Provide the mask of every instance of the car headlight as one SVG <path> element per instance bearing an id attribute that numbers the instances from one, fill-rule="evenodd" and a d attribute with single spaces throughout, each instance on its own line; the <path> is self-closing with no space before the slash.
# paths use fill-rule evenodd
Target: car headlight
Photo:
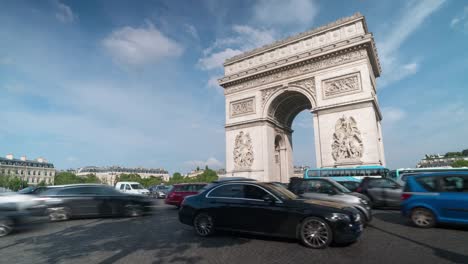
<path id="1" fill-rule="evenodd" d="M 351 221 L 350 217 L 346 214 L 338 213 L 334 213 L 331 218 L 334 221 L 340 221 L 351 222 Z"/>
<path id="2" fill-rule="evenodd" d="M 159 195 L 164 195 L 164 193 L 162 192 L 158 192 Z"/>

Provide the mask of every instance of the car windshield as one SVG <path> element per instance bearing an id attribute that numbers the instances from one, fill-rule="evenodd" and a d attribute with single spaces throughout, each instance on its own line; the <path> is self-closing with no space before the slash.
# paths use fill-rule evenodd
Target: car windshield
<path id="1" fill-rule="evenodd" d="M 283 186 L 278 184 L 272 183 L 267 183 L 268 186 L 273 190 L 276 195 L 280 196 L 281 199 L 286 200 L 291 200 L 296 199 L 299 197 L 287 189 Z"/>
<path id="2" fill-rule="evenodd" d="M 18 191 L 18 193 L 22 194 L 29 193 L 35 190 L 36 187 L 35 187 L 29 186 L 31 187 L 27 187 L 23 189 Z"/>
<path id="3" fill-rule="evenodd" d="M 140 189 L 144 189 L 142 185 L 138 184 L 131 184 L 132 189 L 136 190 Z"/>
<path id="4" fill-rule="evenodd" d="M 342 192 L 343 193 L 350 193 L 351 191 L 339 183 L 334 181 L 330 181 L 333 185 L 334 187 L 338 189 L 338 191 Z"/>

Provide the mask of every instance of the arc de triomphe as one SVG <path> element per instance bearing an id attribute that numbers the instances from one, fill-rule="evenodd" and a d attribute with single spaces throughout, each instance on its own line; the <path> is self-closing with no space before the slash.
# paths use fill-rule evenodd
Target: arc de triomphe
<path id="1" fill-rule="evenodd" d="M 291 125 L 296 115 L 307 108 L 311 111 L 313 118 L 317 167 L 343 167 L 363 165 L 385 165 L 381 126 L 382 115 L 379 109 L 375 79 L 380 76 L 381 70 L 373 37 L 368 30 L 364 16 L 356 14 L 329 24 L 239 55 L 229 59 L 224 63 L 225 75 L 218 82 L 225 89 L 226 111 L 226 176 L 242 176 L 264 181 L 277 181 L 286 182 L 293 176 L 292 133 Z"/>

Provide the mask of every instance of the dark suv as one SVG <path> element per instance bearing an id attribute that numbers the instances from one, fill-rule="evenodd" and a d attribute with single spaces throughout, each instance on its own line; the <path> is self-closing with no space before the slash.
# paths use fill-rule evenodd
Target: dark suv
<path id="1" fill-rule="evenodd" d="M 326 248 L 331 242 L 342 243 L 348 243 L 356 241 L 363 229 L 360 213 L 354 208 L 341 204 L 330 202 L 302 199 L 286 189 L 274 183 L 264 183 L 252 181 L 220 181 L 206 186 L 199 194 L 186 197 L 179 211 L 179 219 L 182 223 L 193 226 L 197 234 L 201 236 L 211 235 L 216 230 L 227 230 L 296 238 L 309 248 Z"/>
<path id="2" fill-rule="evenodd" d="M 401 195 L 404 187 L 394 180 L 389 178 L 377 178 L 367 177 L 362 180 L 360 185 L 356 191 L 365 195 L 369 198 L 371 202 L 373 207 L 399 207 L 401 200 Z"/>

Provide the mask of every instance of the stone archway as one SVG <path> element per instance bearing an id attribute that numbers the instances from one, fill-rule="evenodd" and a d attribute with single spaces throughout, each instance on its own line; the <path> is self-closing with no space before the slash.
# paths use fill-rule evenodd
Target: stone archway
<path id="1" fill-rule="evenodd" d="M 227 175 L 249 177 L 264 181 L 278 181 L 287 182 L 293 175 L 292 142 L 292 132 L 291 125 L 296 115 L 307 108 L 313 113 L 317 167 L 335 167 L 365 165 L 385 165 L 380 122 L 382 118 L 378 104 L 375 78 L 380 75 L 380 67 L 372 34 L 368 32 L 364 16 L 357 14 L 350 17 L 341 19 L 330 24 L 237 56 L 227 60 L 225 64 L 225 76 L 218 82 L 225 88 L 226 106 L 226 167 Z"/>

